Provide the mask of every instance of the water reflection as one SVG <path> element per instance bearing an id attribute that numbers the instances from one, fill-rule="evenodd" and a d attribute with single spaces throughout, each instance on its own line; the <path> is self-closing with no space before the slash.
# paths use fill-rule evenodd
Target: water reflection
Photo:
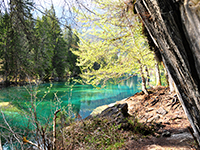
<path id="1" fill-rule="evenodd" d="M 120 83 L 116 85 L 112 84 L 108 84 L 105 88 L 101 89 L 97 89 L 89 85 L 83 85 L 75 84 L 75 85 L 67 83 L 61 82 L 63 83 L 46 84 L 42 84 L 38 86 L 17 87 L 13 87 L 2 89 L 0 92 L 0 108 L 7 118 L 12 119 L 12 124 L 16 124 L 25 125 L 31 118 L 32 105 L 31 101 L 34 101 L 33 104 L 36 108 L 37 113 L 39 120 L 40 118 L 41 123 L 45 123 L 48 118 L 52 118 L 53 113 L 57 109 L 63 109 L 69 114 L 74 114 L 73 116 L 80 114 L 83 118 L 87 117 L 92 111 L 94 109 L 99 106 L 111 103 L 125 98 L 131 96 L 135 93 L 139 91 L 141 88 L 138 77 L 133 77 L 128 80 Z M 5 107 L 1 106 L 2 102 L 9 102 L 9 105 Z M 0 125 L 3 121 L 2 116 L 0 116 Z"/>

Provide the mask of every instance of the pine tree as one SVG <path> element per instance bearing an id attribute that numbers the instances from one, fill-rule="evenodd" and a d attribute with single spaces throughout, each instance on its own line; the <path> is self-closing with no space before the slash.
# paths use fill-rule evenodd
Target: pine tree
<path id="1" fill-rule="evenodd" d="M 64 40 L 66 41 L 67 45 L 66 44 L 67 52 L 67 65 L 68 75 L 73 76 L 78 76 L 76 75 L 80 74 L 80 69 L 77 65 L 76 67 L 77 60 L 77 56 L 76 55 L 72 53 L 71 49 L 75 50 L 73 51 L 78 51 L 78 49 L 79 37 L 74 33 L 73 32 L 71 28 L 69 28 L 64 31 Z"/>
<path id="2" fill-rule="evenodd" d="M 73 76 L 79 72 L 79 67 L 75 66 L 76 62 L 76 56 L 68 49 L 72 48 L 77 50 L 77 44 L 79 41 L 78 37 L 73 33 L 70 28 L 67 32 L 67 39 L 63 34 L 62 28 L 56 15 L 53 5 L 50 10 L 46 10 L 45 14 L 40 19 L 38 16 L 37 20 L 34 20 L 31 13 L 31 9 L 33 5 L 29 0 L 14 0 L 9 3 L 8 12 L 1 13 L 0 20 L 0 59 L 1 75 L 5 76 L 5 81 L 8 82 L 12 81 L 17 82 L 24 80 L 31 77 L 32 78 L 42 80 L 48 80 L 52 78 L 57 78 L 62 79 L 68 76 L 71 71 Z"/>
<path id="3" fill-rule="evenodd" d="M 17 82 L 23 80 L 29 76 L 33 75 L 33 68 L 32 51 L 34 48 L 35 42 L 33 26 L 34 22 L 32 16 L 30 12 L 30 7 L 32 4 L 27 1 L 16 0 L 12 0 L 8 5 L 9 5 L 9 10 L 4 13 L 0 23 L 1 29 L 0 28 L 1 36 L 1 42 L 0 46 L 2 47 L 1 55 L 2 63 L 3 63 L 2 70 L 2 74 L 4 75 L 6 82 L 12 81 Z"/>

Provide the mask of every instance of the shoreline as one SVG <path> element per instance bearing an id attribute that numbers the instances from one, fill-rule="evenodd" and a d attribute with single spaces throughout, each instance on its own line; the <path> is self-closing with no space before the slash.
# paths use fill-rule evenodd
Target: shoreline
<path id="1" fill-rule="evenodd" d="M 106 109 L 110 107 L 112 107 L 117 104 L 119 104 L 120 101 L 121 103 L 125 101 L 131 97 L 133 96 L 131 96 L 126 98 L 125 98 L 121 100 L 119 100 L 113 103 L 107 104 L 109 105 L 104 105 L 96 107 L 90 114 L 90 115 L 94 117 L 95 116 L 99 114 Z M 134 96 L 136 94 L 135 92 Z"/>
<path id="2" fill-rule="evenodd" d="M 108 108 L 109 106 L 112 107 L 117 104 L 121 104 L 126 103 L 128 104 L 128 113 L 133 117 L 137 118 L 138 122 L 145 125 L 150 127 L 155 128 L 155 133 L 147 138 L 141 138 L 140 140 L 136 140 L 131 138 L 125 143 L 127 150 L 138 149 L 151 149 L 149 150 L 158 149 L 172 149 L 177 150 L 181 148 L 182 149 L 192 150 L 196 145 L 192 136 L 188 130 L 188 127 L 190 127 L 190 124 L 181 105 L 175 92 L 171 93 L 168 87 L 159 86 L 161 87 L 149 88 L 149 96 L 146 96 L 140 92 L 136 93 L 132 96 L 126 98 L 107 105 L 100 106 L 93 110 L 92 114 L 99 116 L 102 116 L 101 112 L 105 114 L 104 110 Z M 109 114 L 113 114 L 110 111 Z M 107 110 L 113 110 L 112 109 Z"/>

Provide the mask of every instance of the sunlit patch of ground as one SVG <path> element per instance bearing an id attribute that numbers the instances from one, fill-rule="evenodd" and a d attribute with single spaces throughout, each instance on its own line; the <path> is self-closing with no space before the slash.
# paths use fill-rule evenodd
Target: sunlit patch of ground
<path id="1" fill-rule="evenodd" d="M 0 102 L 0 107 L 5 107 L 9 106 L 10 103 L 8 102 Z"/>
<path id="2" fill-rule="evenodd" d="M 178 147 L 174 146 L 164 147 L 157 145 L 153 144 L 155 145 L 150 145 L 146 146 L 146 150 L 196 150 L 193 148 L 189 148 L 184 146 L 182 147 Z"/>
<path id="3" fill-rule="evenodd" d="M 17 107 L 13 105 L 9 102 L 0 102 L 0 110 L 3 110 L 5 112 L 9 112 L 10 113 L 15 112 L 19 112 L 23 111 L 17 108 Z"/>

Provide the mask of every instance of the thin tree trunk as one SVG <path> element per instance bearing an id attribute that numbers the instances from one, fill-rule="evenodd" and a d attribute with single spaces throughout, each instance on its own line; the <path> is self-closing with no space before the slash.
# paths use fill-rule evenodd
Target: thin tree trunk
<path id="1" fill-rule="evenodd" d="M 170 92 L 174 92 L 175 91 L 175 87 L 174 82 L 170 74 L 169 70 L 164 66 L 167 66 L 163 63 L 165 62 L 162 62 L 163 67 L 164 67 L 166 79 L 167 81 L 167 85 L 170 89 Z"/>
<path id="2" fill-rule="evenodd" d="M 167 87 L 169 87 L 169 77 L 167 69 L 164 64 L 163 61 L 161 63 L 163 66 L 165 74 L 166 81 L 167 83 Z"/>
<path id="3" fill-rule="evenodd" d="M 56 123 L 57 113 L 58 113 L 62 110 L 60 109 L 54 112 L 53 125 L 53 150 L 56 150 Z"/>
<path id="4" fill-rule="evenodd" d="M 138 60 L 138 61 L 140 65 L 140 73 L 142 80 L 142 91 L 145 93 L 143 94 L 149 95 L 149 94 L 146 87 L 146 81 L 144 76 L 143 69 L 141 62 Z"/>
<path id="5" fill-rule="evenodd" d="M 146 76 L 147 74 L 146 83 L 149 87 L 153 87 L 152 86 L 150 83 L 150 78 L 149 71 L 147 67 L 148 66 L 145 66 Z"/>
<path id="6" fill-rule="evenodd" d="M 159 64 L 158 63 L 160 62 L 156 61 L 155 65 L 156 75 L 156 86 L 161 86 L 161 80 L 160 71 Z"/>
<path id="7" fill-rule="evenodd" d="M 1 136 L 0 139 L 0 150 L 3 150 L 1 142 Z"/>
<path id="8" fill-rule="evenodd" d="M 169 72 L 168 74 L 167 72 L 168 76 L 168 80 L 169 84 L 170 92 L 174 92 L 175 90 L 174 82 Z"/>

